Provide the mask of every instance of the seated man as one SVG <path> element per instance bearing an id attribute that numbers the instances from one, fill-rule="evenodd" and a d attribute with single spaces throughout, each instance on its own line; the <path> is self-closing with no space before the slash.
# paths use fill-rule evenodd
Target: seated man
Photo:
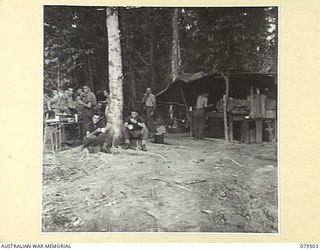
<path id="1" fill-rule="evenodd" d="M 130 146 L 130 140 L 134 139 L 137 140 L 141 140 L 141 148 L 143 151 L 147 151 L 146 146 L 146 141 L 148 137 L 148 130 L 144 122 L 144 120 L 140 115 L 139 116 L 137 111 L 132 111 L 131 114 L 127 119 L 124 124 L 124 131 L 125 142 L 124 149 L 128 149 Z"/>
<path id="2" fill-rule="evenodd" d="M 101 118 L 101 120 L 103 120 L 106 124 L 105 120 L 106 121 L 105 113 L 105 109 L 102 102 L 98 102 L 98 103 L 94 110 L 95 112 L 95 114 L 99 114 Z"/>
<path id="3" fill-rule="evenodd" d="M 85 129 L 86 137 L 84 141 L 84 148 L 88 148 L 89 152 L 93 152 L 95 148 L 99 147 L 101 151 L 107 153 L 111 153 L 111 149 L 113 141 L 114 133 L 114 132 L 112 128 L 106 128 L 105 124 L 101 118 L 99 114 L 94 114 L 92 118 L 92 121 L 88 123 Z"/>

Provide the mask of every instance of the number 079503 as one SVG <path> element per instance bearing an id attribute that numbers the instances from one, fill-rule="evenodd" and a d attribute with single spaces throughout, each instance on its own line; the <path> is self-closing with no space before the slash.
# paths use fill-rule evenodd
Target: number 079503
<path id="1" fill-rule="evenodd" d="M 305 249 L 317 249 L 318 248 L 318 244 L 312 244 L 302 243 L 304 244 L 300 244 L 300 248 Z"/>

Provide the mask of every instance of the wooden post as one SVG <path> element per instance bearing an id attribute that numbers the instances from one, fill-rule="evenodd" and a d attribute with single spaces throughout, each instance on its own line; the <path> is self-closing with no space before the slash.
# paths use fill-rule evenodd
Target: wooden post
<path id="1" fill-rule="evenodd" d="M 253 103 L 254 103 L 253 99 L 254 91 L 254 87 L 252 86 L 250 86 L 250 93 L 248 97 L 249 104 L 250 106 L 249 116 L 251 119 L 253 112 Z"/>
<path id="2" fill-rule="evenodd" d="M 241 132 L 240 141 L 243 142 L 245 141 L 244 124 L 244 121 L 241 121 L 240 124 L 240 128 Z"/>
<path id="3" fill-rule="evenodd" d="M 249 144 L 250 140 L 249 139 L 249 122 L 248 120 L 244 120 L 243 125 L 243 131 L 244 143 Z"/>
<path id="4" fill-rule="evenodd" d="M 225 141 L 229 141 L 229 130 L 228 125 L 227 108 L 229 96 L 229 76 L 225 76 L 222 72 L 222 77 L 224 78 L 225 82 L 225 91 L 223 107 L 224 109 L 224 127 Z"/>
<path id="5" fill-rule="evenodd" d="M 233 141 L 233 120 L 231 116 L 229 118 L 229 139 L 232 144 Z"/>
<path id="6" fill-rule="evenodd" d="M 192 137 L 192 117 L 190 117 L 189 110 L 188 111 L 188 106 L 186 98 L 184 94 L 184 92 L 182 88 L 180 88 L 180 92 L 186 108 L 186 115 L 190 125 L 190 137 Z"/>
<path id="7" fill-rule="evenodd" d="M 186 98 L 184 94 L 184 92 L 182 88 L 180 88 L 180 92 L 186 108 L 187 113 L 186 111 L 188 121 L 191 122 L 191 120 L 188 110 L 188 104 Z"/>
<path id="8" fill-rule="evenodd" d="M 50 132 L 50 136 L 51 146 L 52 151 L 51 151 L 53 156 L 53 160 L 54 164 L 56 164 L 55 157 L 56 148 L 55 147 L 55 141 L 53 140 L 55 140 L 52 129 Z"/>
<path id="9" fill-rule="evenodd" d="M 184 93 L 182 88 L 180 88 L 180 92 L 184 103 L 186 107 L 188 106 Z"/>
<path id="10" fill-rule="evenodd" d="M 262 119 L 257 119 L 255 120 L 256 126 L 256 143 L 262 143 L 262 135 L 263 131 L 262 124 Z"/>
<path id="11" fill-rule="evenodd" d="M 191 116 L 190 126 L 189 137 L 192 137 L 193 135 L 193 120 L 192 122 L 193 116 L 192 118 L 193 112 Z"/>

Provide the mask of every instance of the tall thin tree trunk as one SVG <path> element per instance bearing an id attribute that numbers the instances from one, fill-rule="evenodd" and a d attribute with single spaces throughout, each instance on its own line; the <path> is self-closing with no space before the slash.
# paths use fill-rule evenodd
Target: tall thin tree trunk
<path id="1" fill-rule="evenodd" d="M 174 81 L 177 77 L 178 79 L 178 75 L 180 64 L 180 55 L 179 36 L 178 17 L 178 8 L 174 8 L 174 10 L 172 18 L 172 27 L 173 31 L 172 42 L 171 64 L 171 80 Z"/>
<path id="2" fill-rule="evenodd" d="M 57 87 L 59 91 L 60 88 L 60 69 L 59 62 L 58 60 L 57 69 Z"/>
<path id="3" fill-rule="evenodd" d="M 107 14 L 106 21 L 108 36 L 108 55 L 109 63 L 108 61 L 109 77 L 110 99 L 110 103 L 109 112 L 106 113 L 108 122 L 107 126 L 111 125 L 113 127 L 115 134 L 115 143 L 117 143 L 120 137 L 121 131 L 122 121 L 123 99 L 123 84 L 122 61 L 121 52 L 120 35 L 118 19 L 118 11 L 114 8 L 106 8 Z"/>
<path id="4" fill-rule="evenodd" d="M 91 58 L 89 53 L 88 56 L 88 71 L 90 83 L 90 87 L 92 92 L 94 92 L 94 86 L 92 73 L 91 62 Z"/>
<path id="5" fill-rule="evenodd" d="M 199 24 L 201 28 L 202 34 L 201 40 L 202 44 L 201 45 L 202 49 L 201 60 L 202 64 L 201 68 L 207 72 L 211 70 L 212 70 L 212 64 L 208 56 L 208 52 L 210 47 L 209 44 L 209 12 L 208 8 L 199 8 L 200 13 L 200 17 Z"/>
<path id="6" fill-rule="evenodd" d="M 154 16 L 154 12 L 152 8 L 150 10 L 149 16 L 151 17 L 150 34 L 149 42 L 150 50 L 150 60 L 149 58 L 150 64 L 150 87 L 154 90 L 155 90 L 154 73 L 154 37 L 154 20 L 155 20 Z"/>

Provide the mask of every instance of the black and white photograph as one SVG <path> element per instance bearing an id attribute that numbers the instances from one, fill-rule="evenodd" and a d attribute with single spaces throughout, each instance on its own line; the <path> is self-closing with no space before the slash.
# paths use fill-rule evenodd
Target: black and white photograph
<path id="1" fill-rule="evenodd" d="M 42 132 L 41 209 L 41 233 L 114 232 L 191 233 L 230 233 L 279 234 L 279 196 L 278 133 L 279 100 L 278 85 L 278 6 L 172 7 L 43 5 L 43 59 Z"/>

